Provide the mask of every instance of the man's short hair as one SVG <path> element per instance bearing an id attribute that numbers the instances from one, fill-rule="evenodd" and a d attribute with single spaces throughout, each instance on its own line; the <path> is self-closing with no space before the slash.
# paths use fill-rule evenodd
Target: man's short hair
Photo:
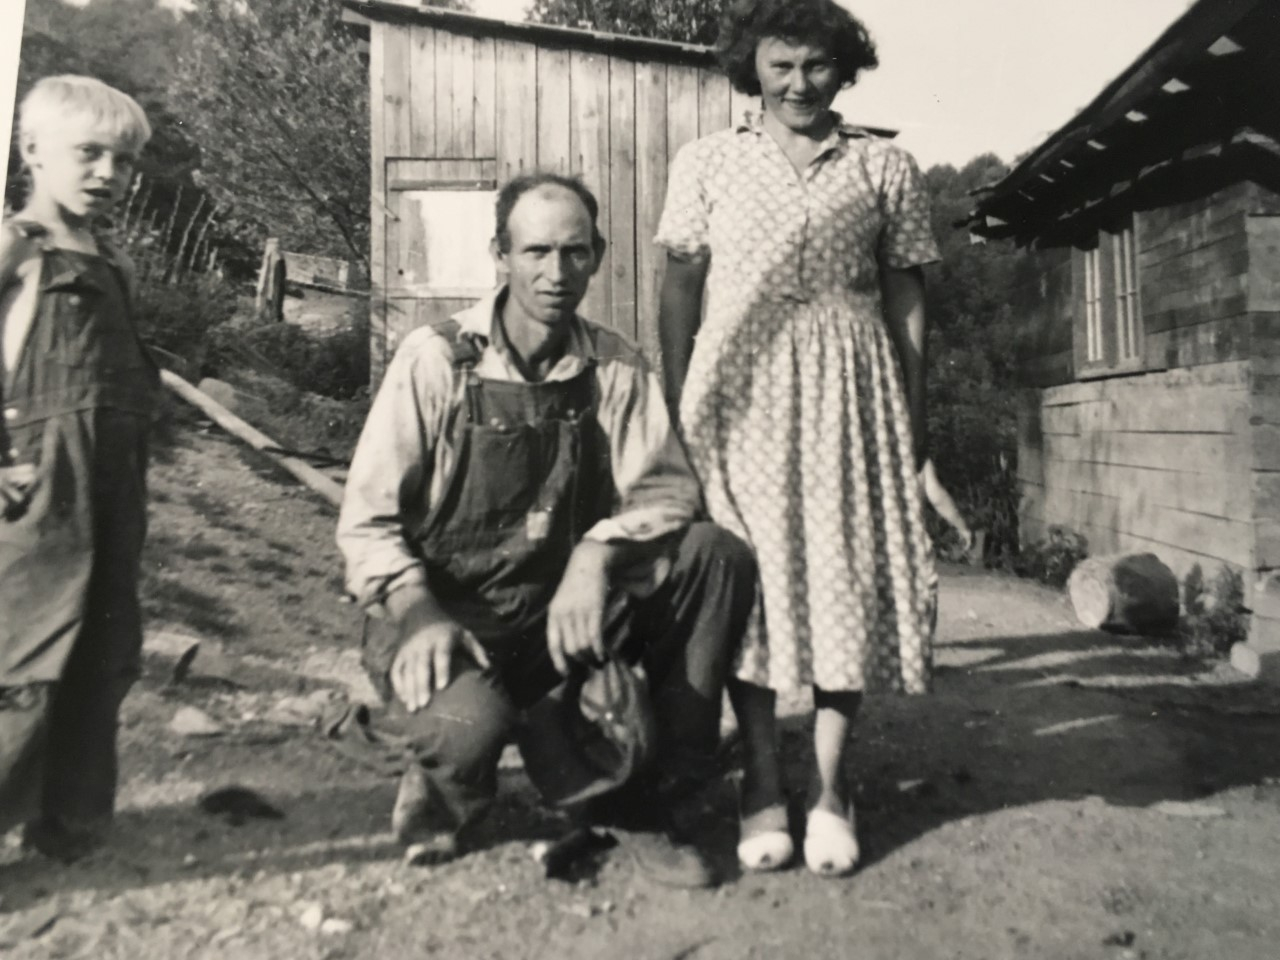
<path id="1" fill-rule="evenodd" d="M 151 138 L 152 132 L 144 110 L 132 97 L 92 77 L 73 75 L 59 75 L 40 79 L 23 98 L 20 108 L 20 138 L 24 144 L 52 127 L 64 127 L 73 119 L 83 119 L 93 126 L 119 139 L 135 152 L 140 151 Z"/>
<path id="2" fill-rule="evenodd" d="M 581 200 L 589 215 L 592 223 L 593 245 L 598 251 L 603 248 L 605 241 L 598 228 L 599 203 L 593 193 L 579 178 L 546 171 L 535 171 L 512 178 L 501 189 L 496 200 L 496 236 L 499 250 L 505 254 L 511 251 L 511 239 L 509 227 L 510 216 L 518 201 L 524 194 L 547 185 L 561 187 L 575 194 Z"/>

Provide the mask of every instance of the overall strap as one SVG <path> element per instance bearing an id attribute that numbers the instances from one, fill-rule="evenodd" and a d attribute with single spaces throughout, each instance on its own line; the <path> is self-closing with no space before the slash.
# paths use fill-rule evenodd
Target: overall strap
<path id="1" fill-rule="evenodd" d="M 466 377 L 465 393 L 467 414 L 472 423 L 481 423 L 482 415 L 479 394 L 481 383 L 474 371 L 474 366 L 478 363 L 487 344 L 487 338 L 473 333 L 463 333 L 460 325 L 457 320 L 451 318 L 434 329 L 449 342 L 452 353 L 452 360 L 454 368 Z"/>

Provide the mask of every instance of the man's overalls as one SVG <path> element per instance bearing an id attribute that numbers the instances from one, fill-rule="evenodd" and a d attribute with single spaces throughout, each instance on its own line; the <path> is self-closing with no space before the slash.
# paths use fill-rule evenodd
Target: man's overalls
<path id="1" fill-rule="evenodd" d="M 116 739 L 119 706 L 139 672 L 142 636 L 137 582 L 145 530 L 145 470 L 150 419 L 158 400 L 158 371 L 132 325 L 125 277 L 108 252 L 98 256 L 55 248 L 39 225 L 19 222 L 13 226 L 40 249 L 39 287 L 35 315 L 21 350 L 5 375 L 0 394 L 4 412 L 0 451 L 12 463 L 34 463 L 38 470 L 25 512 L 0 522 L 0 830 L 35 817 L 34 828 L 53 834 L 88 835 L 101 831 L 113 813 L 117 774 Z"/>
<path id="2" fill-rule="evenodd" d="M 546 613 L 575 545 L 595 522 L 611 514 L 617 497 L 610 466 L 608 440 L 596 419 L 597 373 L 594 361 L 571 380 L 534 383 L 482 380 L 473 369 L 485 341 L 460 334 L 452 324 L 443 331 L 454 339 L 457 372 L 466 377 L 465 398 L 451 427 L 458 459 L 441 497 L 412 541 L 425 566 L 429 588 L 449 613 L 484 645 L 492 666 L 482 672 L 471 662 L 418 714 L 407 714 L 392 694 L 387 674 L 396 653 L 395 633 L 384 624 L 366 633 L 365 664 L 392 706 L 390 719 L 408 734 L 413 751 L 459 828 L 482 814 L 495 794 L 498 759 L 523 710 L 561 683 L 546 648 Z M 644 665 L 651 682 L 658 721 L 659 766 L 664 774 L 694 779 L 707 777 L 717 743 L 721 697 L 728 671 L 754 600 L 756 569 L 748 547 L 718 527 L 700 522 L 653 547 L 672 567 L 660 587 L 642 600 L 619 592 L 609 607 L 605 647 Z"/>

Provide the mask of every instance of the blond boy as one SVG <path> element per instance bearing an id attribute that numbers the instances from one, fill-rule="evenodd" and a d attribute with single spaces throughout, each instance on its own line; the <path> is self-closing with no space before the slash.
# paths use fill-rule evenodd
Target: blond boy
<path id="1" fill-rule="evenodd" d="M 58 76 L 39 81 L 20 104 L 20 150 L 32 183 L 26 206 L 0 229 L 0 612 L 0 831 L 25 822 L 24 843 L 46 854 L 71 861 L 99 843 L 112 817 L 117 779 L 116 745 L 119 707 L 139 671 L 141 640 L 138 578 L 145 527 L 145 472 L 148 429 L 159 391 L 157 371 L 131 320 L 130 267 L 97 230 L 127 189 L 140 151 L 151 135 L 144 112 L 130 97 L 90 77 Z"/>

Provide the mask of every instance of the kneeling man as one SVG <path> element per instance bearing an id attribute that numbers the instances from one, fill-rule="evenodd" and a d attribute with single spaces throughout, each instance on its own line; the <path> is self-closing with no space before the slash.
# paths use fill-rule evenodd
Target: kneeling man
<path id="1" fill-rule="evenodd" d="M 633 343 L 575 313 L 603 254 L 595 197 L 579 181 L 547 173 L 514 179 L 500 191 L 492 252 L 506 283 L 498 292 L 437 329 L 416 329 L 399 347 L 372 406 L 349 473 L 338 532 L 350 590 L 387 629 L 366 636 L 365 662 L 407 730 L 416 759 L 403 781 L 392 824 L 404 844 L 420 840 L 430 813 L 444 812 L 450 826 L 442 848 L 482 814 L 495 796 L 497 760 L 527 708 L 553 690 L 577 663 L 598 663 L 613 652 L 644 665 L 657 715 L 658 768 L 641 785 L 661 811 L 688 785 L 711 774 L 723 686 L 754 600 L 756 571 L 749 549 L 723 529 L 696 521 L 700 491 L 669 420 L 659 382 Z M 693 886 L 711 883 L 710 868 L 693 847 L 656 828 L 623 835 L 639 866 L 666 882 Z"/>

